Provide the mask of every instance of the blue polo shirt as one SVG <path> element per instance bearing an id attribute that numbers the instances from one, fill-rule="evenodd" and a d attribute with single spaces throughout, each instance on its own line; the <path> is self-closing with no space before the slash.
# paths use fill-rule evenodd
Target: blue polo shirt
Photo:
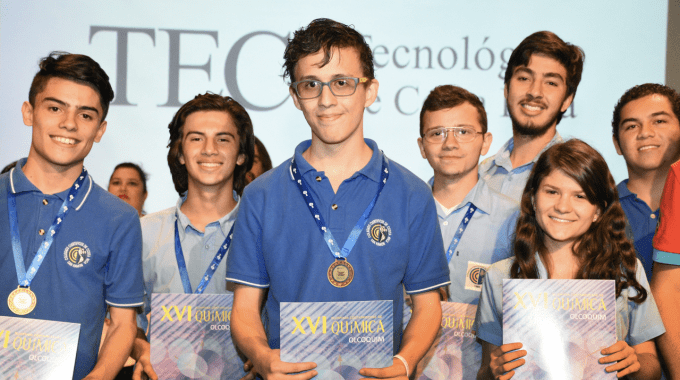
<path id="1" fill-rule="evenodd" d="M 510 138 L 500 149 L 494 156 L 489 157 L 481 162 L 479 166 L 479 173 L 482 179 L 487 182 L 490 188 L 519 202 L 532 169 L 535 163 L 543 152 L 555 144 L 563 142 L 562 138 L 557 131 L 554 137 L 550 141 L 532 161 L 516 168 L 513 168 L 510 158 L 510 154 L 514 148 L 514 139 Z"/>
<path id="2" fill-rule="evenodd" d="M 23 317 L 28 318 L 80 323 L 80 334 L 73 379 L 80 379 L 86 376 L 95 366 L 107 304 L 116 307 L 138 307 L 142 305 L 143 289 L 141 259 L 141 232 L 138 214 L 132 207 L 95 184 L 88 175 L 73 203 L 73 207 L 66 216 L 30 287 L 37 297 L 36 309 Z M 6 192 L 11 191 L 16 194 L 18 223 L 25 266 L 30 265 L 44 237 L 41 233 L 48 230 L 69 190 L 53 195 L 44 194 L 27 179 L 22 170 L 27 159 L 22 159 L 13 170 L 0 176 L 0 299 L 4 300 L 18 285 L 11 242 Z M 68 251 L 76 247 L 80 248 L 81 260 L 76 262 L 70 261 Z M 5 300 L 0 305 L 0 316 L 20 317 L 10 311 Z"/>
<path id="3" fill-rule="evenodd" d="M 449 215 L 440 203 L 436 201 L 437 213 L 444 243 L 444 247 L 447 251 L 471 203 L 475 205 L 477 209 L 464 232 L 454 252 L 450 253 L 451 257 L 449 264 L 451 283 L 449 287 L 449 301 L 472 304 L 478 303 L 484 275 L 491 264 L 512 256 L 512 248 L 519 209 L 517 202 L 493 190 L 483 181 L 479 180 L 463 200 Z"/>
<path id="4" fill-rule="evenodd" d="M 280 302 L 311 302 L 393 300 L 394 321 L 402 321 L 404 287 L 411 294 L 435 289 L 449 284 L 449 275 L 433 198 L 429 187 L 421 180 L 397 163 L 388 160 L 389 177 L 369 218 L 347 260 L 354 267 L 354 279 L 346 288 L 336 288 L 328 280 L 326 272 L 335 259 L 325 242 L 294 180 L 287 161 L 259 177 L 245 189 L 239 210 L 227 265 L 227 280 L 250 286 L 269 289 L 265 307 L 265 327 L 271 348 L 279 348 Z M 335 194 L 325 173 L 316 171 L 301 155 L 312 144 L 309 140 L 298 145 L 295 151 L 295 160 L 312 193 L 319 211 L 341 247 L 364 211 L 377 192 L 382 166 L 382 154 L 374 141 L 366 139 L 373 154 L 368 164 L 343 182 Z M 401 346 L 401 323 L 394 323 L 394 353 Z M 382 234 L 371 235 L 372 230 L 381 230 Z"/>
<path id="5" fill-rule="evenodd" d="M 632 228 L 635 249 L 638 257 L 643 265 L 647 278 L 651 278 L 652 274 L 653 254 L 653 247 L 652 243 L 659 217 L 659 210 L 652 211 L 650 207 L 627 188 L 627 179 L 617 185 L 617 189 L 619 194 L 619 199 L 629 223 Z"/>

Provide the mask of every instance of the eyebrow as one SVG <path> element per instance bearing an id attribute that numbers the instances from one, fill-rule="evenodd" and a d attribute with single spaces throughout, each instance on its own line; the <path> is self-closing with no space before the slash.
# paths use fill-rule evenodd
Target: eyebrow
<path id="1" fill-rule="evenodd" d="M 523 67 L 519 67 L 515 70 L 515 74 L 521 72 L 523 72 L 535 77 L 536 73 L 534 71 L 525 66 L 521 66 Z M 557 78 L 564 82 L 564 79 L 562 75 L 558 73 L 552 72 L 548 72 L 543 74 L 542 75 L 543 78 Z"/>
<path id="2" fill-rule="evenodd" d="M 185 136 L 186 137 L 192 134 L 196 134 L 202 136 L 206 136 L 206 134 L 204 132 L 200 131 L 188 131 Z M 230 136 L 235 139 L 235 135 L 233 133 L 229 132 L 220 132 L 215 135 L 217 136 L 226 136 L 224 135 Z"/>
<path id="3" fill-rule="evenodd" d="M 70 107 L 71 105 L 63 101 L 56 98 L 51 97 L 47 97 L 42 100 L 44 101 L 51 101 L 59 104 L 66 107 Z M 78 106 L 77 109 L 80 110 L 86 110 L 96 112 L 98 116 L 100 111 L 96 108 L 88 106 Z"/>
<path id="4" fill-rule="evenodd" d="M 329 81 L 331 81 L 340 78 L 355 78 L 351 75 L 345 74 L 334 74 Z M 307 80 L 322 81 L 317 76 L 313 75 L 309 75 L 301 78 L 300 77 L 300 81 Z"/>
<path id="5" fill-rule="evenodd" d="M 671 117 L 671 114 L 665 111 L 660 111 L 652 113 L 648 117 L 665 116 Z M 618 125 L 622 125 L 628 122 L 640 122 L 640 119 L 634 117 L 630 117 L 630 118 L 623 119 Z"/>

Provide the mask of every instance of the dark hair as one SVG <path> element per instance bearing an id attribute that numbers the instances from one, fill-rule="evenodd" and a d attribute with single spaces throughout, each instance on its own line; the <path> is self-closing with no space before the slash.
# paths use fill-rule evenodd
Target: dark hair
<path id="1" fill-rule="evenodd" d="M 612 122 L 612 133 L 617 142 L 619 142 L 619 136 L 618 134 L 621 121 L 621 113 L 624 106 L 630 102 L 649 95 L 658 94 L 666 97 L 672 106 L 673 112 L 678 120 L 680 120 L 680 94 L 673 89 L 664 85 L 652 83 L 645 83 L 647 84 L 638 85 L 631 88 L 626 91 L 619 100 L 614 108 Z"/>
<path id="2" fill-rule="evenodd" d="M 477 109 L 479 123 L 481 124 L 483 133 L 487 133 L 487 115 L 483 104 L 479 98 L 475 95 L 463 88 L 451 85 L 442 85 L 434 88 L 429 94 L 423 104 L 420 114 L 420 136 L 424 137 L 424 126 L 423 122 L 425 113 L 448 109 L 455 107 L 467 102 Z"/>
<path id="3" fill-rule="evenodd" d="M 244 154 L 245 160 L 242 165 L 237 165 L 234 171 L 234 177 L 233 188 L 240 196 L 246 184 L 245 174 L 251 169 L 254 156 L 254 139 L 252 122 L 246 110 L 237 102 L 229 96 L 221 96 L 210 92 L 197 96 L 192 100 L 184 104 L 177 112 L 168 126 L 170 137 L 168 145 L 169 150 L 167 158 L 176 191 L 182 196 L 188 189 L 188 175 L 186 166 L 180 163 L 180 158 L 182 150 L 183 127 L 188 116 L 195 112 L 202 111 L 221 111 L 230 115 L 238 131 L 239 141 L 239 154 Z"/>
<path id="4" fill-rule="evenodd" d="M 360 57 L 363 75 L 371 80 L 375 78 L 374 71 L 373 54 L 363 36 L 352 27 L 329 19 L 321 18 L 313 20 L 308 26 L 295 31 L 293 38 L 289 40 L 284 53 L 284 66 L 285 70 L 283 76 L 289 78 L 291 83 L 296 81 L 295 74 L 295 68 L 300 59 L 323 50 L 324 57 L 321 68 L 330 62 L 334 48 L 355 48 Z"/>
<path id="5" fill-rule="evenodd" d="M 554 33 L 547 31 L 540 31 L 532 34 L 524 39 L 513 51 L 508 62 L 505 74 L 504 81 L 505 85 L 509 87 L 511 79 L 517 67 L 528 65 L 532 55 L 539 55 L 549 57 L 559 62 L 565 67 L 567 74 L 566 82 L 567 88 L 566 96 L 575 95 L 578 86 L 581 80 L 585 55 L 582 49 L 575 45 L 565 42 Z M 557 123 L 560 122 L 564 112 L 560 112 L 557 118 Z"/>
<path id="6" fill-rule="evenodd" d="M 117 165 L 114 169 L 110 178 L 109 183 L 110 183 L 112 178 L 116 171 L 120 168 L 128 168 L 136 170 L 139 176 L 143 186 L 143 193 L 147 195 L 147 184 L 148 174 L 138 165 L 134 163 L 130 162 L 124 162 Z"/>
<path id="7" fill-rule="evenodd" d="M 0 172 L 0 174 L 3 174 L 10 171 L 11 169 L 15 167 L 18 161 L 13 161 L 5 166 Z"/>
<path id="8" fill-rule="evenodd" d="M 557 169 L 578 183 L 583 190 L 588 201 L 599 208 L 601 214 L 597 221 L 592 223 L 587 231 L 577 239 L 572 249 L 574 254 L 581 262 L 576 279 L 608 279 L 616 281 L 616 296 L 618 297 L 623 289 L 631 287 L 637 291 L 637 296 L 629 298 L 639 304 L 647 298 L 647 292 L 636 279 L 636 254 L 631 241 L 625 236 L 626 217 L 619 202 L 616 184 L 603 157 L 597 151 L 581 140 L 573 139 L 553 145 L 541 155 L 532 170 L 523 193 L 520 204 L 520 215 L 518 219 L 514 244 L 515 259 L 511 268 L 511 278 L 532 279 L 539 278 L 535 255 L 537 251 L 545 264 L 550 262 L 544 243 L 544 232 L 537 223 L 533 200 L 543 179 Z M 546 266 L 550 277 L 550 265 Z"/>
<path id="9" fill-rule="evenodd" d="M 108 112 L 109 104 L 114 99 L 114 92 L 109 81 L 109 77 L 96 61 L 88 56 L 79 54 L 73 54 L 62 52 L 52 52 L 49 56 L 42 58 L 39 64 L 40 69 L 33 79 L 29 92 L 29 103 L 34 107 L 36 96 L 43 91 L 50 78 L 59 78 L 69 80 L 90 87 L 98 93 L 102 110 L 101 121 L 104 121 Z"/>
<path id="10" fill-rule="evenodd" d="M 255 136 L 254 138 L 254 142 L 258 152 L 259 160 L 262 166 L 263 172 L 265 172 L 273 168 L 272 162 L 270 157 L 263 143 Z"/>

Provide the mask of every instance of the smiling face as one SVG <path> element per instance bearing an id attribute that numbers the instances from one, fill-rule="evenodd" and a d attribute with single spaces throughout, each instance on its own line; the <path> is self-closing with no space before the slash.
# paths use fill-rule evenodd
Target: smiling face
<path id="1" fill-rule="evenodd" d="M 455 179 L 471 175 L 476 176 L 479 157 L 487 153 L 492 140 L 491 133 L 476 135 L 473 141 L 461 143 L 456 140 L 453 131 L 448 130 L 446 141 L 439 143 L 430 143 L 419 137 L 418 142 L 422 157 L 427 159 L 430 165 L 434 170 L 435 176 L 440 176 L 449 179 Z M 479 112 L 471 103 L 466 102 L 455 107 L 436 111 L 426 111 L 423 118 L 423 133 L 427 134 L 430 130 L 448 127 L 470 127 L 481 133 L 483 129 L 479 121 Z"/>
<path id="2" fill-rule="evenodd" d="M 573 99 L 573 95 L 567 96 L 567 86 L 566 81 L 567 75 L 566 68 L 555 59 L 540 55 L 532 55 L 527 66 L 520 66 L 516 68 L 509 82 L 505 87 L 504 92 L 510 116 L 513 122 L 513 130 L 521 135 L 532 136 L 539 136 L 556 127 L 559 114 L 567 110 Z"/>
<path id="3" fill-rule="evenodd" d="M 559 170 L 554 170 L 541 181 L 533 200 L 537 223 L 545 234 L 544 243 L 549 252 L 553 251 L 565 245 L 572 246 L 590 227 L 600 214 L 599 208 L 588 200 L 581 186 L 576 181 Z"/>
<path id="4" fill-rule="evenodd" d="M 138 173 L 135 169 L 127 167 L 120 167 L 115 170 L 110 179 L 108 191 L 121 199 L 135 208 L 141 216 L 144 203 L 147 197 L 147 194 L 144 189 L 143 182 Z"/>
<path id="5" fill-rule="evenodd" d="M 188 177 L 188 191 L 192 192 L 192 188 L 227 187 L 233 187 L 233 177 L 235 166 L 244 164 L 245 154 L 239 154 L 239 137 L 237 129 L 228 113 L 221 111 L 197 111 L 187 117 L 183 127 L 182 146 L 182 152 L 179 160 L 181 164 L 186 166 Z"/>
<path id="6" fill-rule="evenodd" d="M 90 87 L 69 80 L 51 77 L 41 92 L 37 94 L 33 106 L 27 101 L 22 104 L 22 113 L 24 124 L 32 127 L 32 140 L 29 155 L 29 161 L 37 166 L 60 172 L 71 169 L 75 169 L 79 171 L 94 142 L 99 142 L 106 129 L 106 122 L 100 121 L 103 113 L 98 93 Z"/>
<path id="7" fill-rule="evenodd" d="M 363 121 L 364 109 L 372 104 L 377 97 L 378 87 L 377 79 L 363 84 L 358 84 L 355 93 L 349 96 L 334 96 L 328 87 L 324 85 L 321 96 L 311 99 L 299 99 L 294 89 L 290 87 L 290 93 L 297 108 L 301 110 L 312 131 L 312 144 L 321 143 L 325 145 L 332 145 L 341 144 L 352 139 L 363 139 Z M 295 77 L 297 81 L 306 80 L 315 80 L 326 82 L 342 77 L 354 77 L 359 78 L 364 76 L 359 56 L 355 48 L 334 48 L 330 62 L 324 66 L 319 67 L 324 57 L 323 50 L 300 59 L 295 67 Z"/>
<path id="8" fill-rule="evenodd" d="M 614 138 L 615 147 L 619 155 L 623 155 L 627 165 L 629 172 L 643 173 L 647 171 L 666 167 L 680 158 L 680 123 L 674 113 L 671 104 L 665 96 L 658 94 L 652 94 L 629 102 L 621 110 L 621 121 L 618 128 L 618 140 Z"/>

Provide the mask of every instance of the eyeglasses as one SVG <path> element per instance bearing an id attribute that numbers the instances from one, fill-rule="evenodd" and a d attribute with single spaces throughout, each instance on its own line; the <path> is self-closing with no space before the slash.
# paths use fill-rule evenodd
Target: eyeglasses
<path id="1" fill-rule="evenodd" d="M 358 83 L 365 83 L 370 79 L 365 77 L 360 78 L 350 77 L 340 77 L 327 82 L 323 82 L 315 80 L 303 80 L 292 83 L 291 86 L 296 92 L 297 96 L 301 99 L 312 99 L 320 96 L 323 90 L 324 85 L 328 87 L 333 95 L 338 96 L 350 96 L 355 93 Z"/>
<path id="2" fill-rule="evenodd" d="M 443 143 L 447 138 L 449 131 L 451 131 L 456 140 L 461 143 L 465 143 L 472 142 L 476 138 L 477 134 L 484 134 L 481 132 L 477 132 L 474 128 L 470 127 L 446 127 L 444 128 L 440 128 L 429 130 L 424 134 L 423 139 L 428 143 L 435 144 L 439 143 Z"/>

